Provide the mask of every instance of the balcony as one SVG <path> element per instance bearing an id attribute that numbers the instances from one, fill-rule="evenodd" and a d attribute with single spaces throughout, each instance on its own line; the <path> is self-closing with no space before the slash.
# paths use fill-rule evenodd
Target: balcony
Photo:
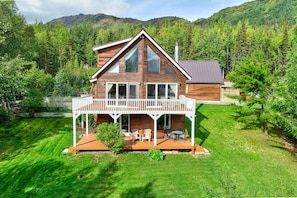
<path id="1" fill-rule="evenodd" d="M 72 100 L 72 109 L 73 113 L 82 114 L 107 114 L 115 112 L 122 114 L 144 114 L 151 113 L 174 114 L 187 114 L 194 115 L 196 108 L 195 104 L 196 104 L 195 100 L 189 98 L 177 99 L 94 99 L 91 95 L 86 97 L 74 98 Z"/>

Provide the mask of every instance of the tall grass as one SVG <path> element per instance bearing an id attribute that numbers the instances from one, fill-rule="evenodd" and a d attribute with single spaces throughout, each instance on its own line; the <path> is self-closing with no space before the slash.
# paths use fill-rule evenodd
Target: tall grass
<path id="1" fill-rule="evenodd" d="M 282 142 L 281 138 L 275 135 L 265 136 L 261 129 L 247 129 L 235 120 L 236 114 L 233 106 L 209 105 L 198 106 L 199 110 L 196 117 L 196 142 L 201 144 L 211 152 L 211 156 L 194 157 L 187 153 L 167 155 L 164 161 L 155 161 L 147 157 L 145 153 L 123 153 L 119 155 L 115 155 L 108 153 L 87 153 L 76 155 L 61 153 L 64 148 L 71 146 L 72 142 L 72 118 L 65 118 L 21 119 L 0 128 L 0 150 L 1 154 L 0 171 L 0 197 L 280 197 L 297 196 L 297 183 L 296 158 L 287 151 Z"/>

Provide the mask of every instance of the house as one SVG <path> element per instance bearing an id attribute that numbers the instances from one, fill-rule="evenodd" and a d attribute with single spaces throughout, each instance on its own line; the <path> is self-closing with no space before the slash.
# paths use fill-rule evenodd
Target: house
<path id="1" fill-rule="evenodd" d="M 91 77 L 92 87 L 92 95 L 73 99 L 73 147 L 77 146 L 76 137 L 76 120 L 80 115 L 85 115 L 88 120 L 88 114 L 95 114 L 97 123 L 110 122 L 119 122 L 123 132 L 130 132 L 134 129 L 152 129 L 153 143 L 154 148 L 158 146 L 158 131 L 185 129 L 185 122 L 186 116 L 191 122 L 190 141 L 190 146 L 195 146 L 194 141 L 195 118 L 196 106 L 195 100 L 190 98 L 186 97 L 186 87 L 187 81 L 191 80 L 189 73 L 182 67 L 143 29 L 134 37 L 92 48 L 97 53 L 98 63 L 98 71 Z M 88 135 L 88 129 L 86 125 L 86 135 Z"/>
<path id="2" fill-rule="evenodd" d="M 221 87 L 224 83 L 220 67 L 217 61 L 203 61 L 187 60 L 185 61 L 178 61 L 179 65 L 188 73 L 190 74 L 192 78 L 186 81 L 186 85 L 185 96 L 192 98 L 199 101 L 221 101 Z"/>

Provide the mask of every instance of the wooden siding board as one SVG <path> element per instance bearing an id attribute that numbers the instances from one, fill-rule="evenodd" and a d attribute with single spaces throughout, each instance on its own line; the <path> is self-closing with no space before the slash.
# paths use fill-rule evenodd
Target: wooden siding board
<path id="1" fill-rule="evenodd" d="M 197 100 L 216 101 L 220 101 L 221 99 L 221 85 L 219 84 L 187 84 L 188 90 L 187 88 L 188 92 L 186 94 L 187 97 Z"/>

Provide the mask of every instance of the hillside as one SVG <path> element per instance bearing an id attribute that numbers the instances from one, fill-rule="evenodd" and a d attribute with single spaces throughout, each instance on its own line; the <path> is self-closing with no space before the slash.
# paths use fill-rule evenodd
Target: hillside
<path id="1" fill-rule="evenodd" d="M 194 22 L 194 24 L 199 25 L 210 25 L 216 23 L 220 19 L 227 21 L 234 25 L 240 21 L 245 20 L 249 21 L 249 24 L 258 26 L 262 25 L 266 25 L 281 24 L 284 20 L 289 24 L 295 24 L 296 22 L 295 18 L 297 11 L 297 0 L 256 0 L 254 1 L 248 2 L 241 5 L 232 7 L 226 8 L 216 13 L 210 17 L 206 19 L 199 19 Z"/>
<path id="2" fill-rule="evenodd" d="M 88 14 L 90 15 L 78 14 L 80 15 L 70 16 L 66 16 L 56 19 L 53 20 L 48 23 L 52 24 L 63 23 L 68 28 L 76 24 L 80 24 L 84 21 L 88 21 L 93 23 L 96 27 L 105 28 L 125 24 L 130 24 L 134 26 L 148 26 L 153 25 L 151 26 L 159 27 L 160 25 L 161 24 L 165 22 L 174 23 L 178 21 L 181 21 L 186 23 L 190 23 L 190 22 L 182 18 L 174 17 L 169 17 L 171 16 L 165 17 L 157 18 L 146 21 L 136 20 L 138 19 L 126 18 L 119 18 L 114 16 L 102 14 L 98 14 L 94 15 Z"/>
<path id="3" fill-rule="evenodd" d="M 245 20 L 249 21 L 249 24 L 258 26 L 263 25 L 267 25 L 281 24 L 284 20 L 289 24 L 295 24 L 296 20 L 295 19 L 297 11 L 297 0 L 254 0 L 256 1 L 251 1 L 238 6 L 230 7 L 224 9 L 214 14 L 207 19 L 203 18 L 198 19 L 192 23 L 198 25 L 203 25 L 207 26 L 216 23 L 220 19 L 227 21 L 234 25 L 240 21 Z M 120 26 L 124 24 L 130 24 L 134 26 L 142 27 L 153 26 L 158 27 L 165 22 L 173 23 L 177 22 L 190 23 L 192 22 L 182 18 L 169 16 L 157 18 L 146 21 L 142 21 L 137 19 L 129 18 L 119 18 L 114 16 L 102 14 L 90 15 L 79 14 L 74 16 L 66 16 L 59 18 L 53 20 L 48 23 L 52 24 L 63 23 L 69 28 L 75 24 L 78 24 L 84 21 L 89 21 L 93 23 L 96 27 L 104 28 L 108 28 L 114 26 Z"/>

